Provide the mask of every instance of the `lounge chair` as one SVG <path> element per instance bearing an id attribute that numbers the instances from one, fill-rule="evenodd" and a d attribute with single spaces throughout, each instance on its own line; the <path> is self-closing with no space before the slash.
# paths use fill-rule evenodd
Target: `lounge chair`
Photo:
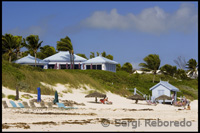
<path id="1" fill-rule="evenodd" d="M 155 101 L 155 103 L 151 102 L 151 100 L 146 100 L 147 104 L 150 105 L 157 105 Z"/>
<path id="2" fill-rule="evenodd" d="M 18 103 L 18 104 L 21 108 L 25 108 L 23 104 L 22 103 Z"/>
<path id="3" fill-rule="evenodd" d="M 14 108 L 20 108 L 22 107 L 17 107 L 17 106 L 14 101 L 9 100 L 11 101 L 9 101 L 13 107 Z"/>
<path id="4" fill-rule="evenodd" d="M 27 102 L 22 102 L 25 108 L 30 108 L 30 107 Z"/>
<path id="5" fill-rule="evenodd" d="M 11 108 L 9 107 L 8 107 L 7 103 L 5 102 L 7 101 L 2 101 L 3 107 L 5 108 Z"/>
<path id="6" fill-rule="evenodd" d="M 32 109 L 47 109 L 47 107 L 36 107 L 33 101 L 29 101 L 30 105 Z"/>
<path id="7" fill-rule="evenodd" d="M 44 102 L 40 102 L 41 109 L 42 108 L 48 108 L 46 107 Z"/>
<path id="8" fill-rule="evenodd" d="M 59 108 L 70 109 L 79 109 L 75 107 L 73 107 L 67 106 L 67 107 L 62 103 L 55 103 L 57 104 Z"/>

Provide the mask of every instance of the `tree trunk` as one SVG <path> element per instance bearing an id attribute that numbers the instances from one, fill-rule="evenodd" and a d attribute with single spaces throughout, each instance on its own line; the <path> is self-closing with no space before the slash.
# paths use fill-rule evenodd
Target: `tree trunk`
<path id="1" fill-rule="evenodd" d="M 153 84 L 155 79 L 155 75 L 154 73 L 153 80 Z"/>
<path id="2" fill-rule="evenodd" d="M 9 55 L 9 63 L 11 63 L 11 55 Z"/>
<path id="3" fill-rule="evenodd" d="M 35 68 L 36 66 L 36 53 L 34 53 L 35 55 Z"/>
<path id="4" fill-rule="evenodd" d="M 19 94 L 18 85 L 16 88 L 16 95 L 15 100 L 19 100 Z"/>

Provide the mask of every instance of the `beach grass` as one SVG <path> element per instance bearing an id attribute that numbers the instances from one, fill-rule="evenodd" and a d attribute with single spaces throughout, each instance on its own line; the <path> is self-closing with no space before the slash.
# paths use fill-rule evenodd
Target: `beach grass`
<path id="1" fill-rule="evenodd" d="M 21 65 L 12 63 L 11 64 L 3 60 L 2 63 L 2 85 L 11 89 L 15 90 L 16 86 L 20 81 L 26 87 L 20 87 L 21 91 L 37 94 L 37 86 L 43 89 L 42 93 L 45 95 L 54 95 L 55 91 L 51 88 L 42 85 L 40 82 L 43 82 L 51 85 L 55 85 L 58 83 L 65 85 L 68 84 L 72 88 L 76 89 L 80 88 L 84 85 L 90 86 L 90 88 L 95 89 L 101 92 L 109 91 L 113 93 L 118 94 L 122 96 L 127 96 L 132 94 L 134 88 L 136 88 L 144 94 L 151 95 L 151 91 L 148 89 L 150 88 L 162 80 L 163 81 L 169 81 L 169 83 L 180 89 L 181 92 L 177 92 L 178 96 L 182 96 L 183 95 L 193 100 L 198 98 L 198 79 L 189 79 L 185 80 L 175 79 L 173 77 L 165 75 L 156 75 L 154 84 L 152 81 L 154 76 L 150 74 L 130 74 L 124 71 L 117 71 L 116 73 L 107 71 L 95 70 L 69 70 L 63 69 L 59 70 L 51 69 L 47 69 L 47 70 L 35 67 L 25 65 Z"/>

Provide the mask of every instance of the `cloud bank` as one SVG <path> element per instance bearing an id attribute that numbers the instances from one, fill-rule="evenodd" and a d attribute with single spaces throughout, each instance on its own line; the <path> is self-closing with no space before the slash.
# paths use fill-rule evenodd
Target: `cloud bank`
<path id="1" fill-rule="evenodd" d="M 105 11 L 96 11 L 89 17 L 81 21 L 80 25 L 87 28 L 112 29 L 127 30 L 131 30 L 135 31 L 135 30 L 148 33 L 152 33 L 159 34 L 164 32 L 168 32 L 170 30 L 174 30 L 184 32 L 189 32 L 192 28 L 197 27 L 198 22 L 198 18 L 197 9 L 196 10 L 193 4 L 185 3 L 183 3 L 178 10 L 171 14 L 164 11 L 164 10 L 157 6 L 151 8 L 147 8 L 141 11 L 141 13 L 137 14 L 130 13 L 126 15 L 120 15 L 117 11 L 117 9 L 112 9 L 109 13 Z"/>

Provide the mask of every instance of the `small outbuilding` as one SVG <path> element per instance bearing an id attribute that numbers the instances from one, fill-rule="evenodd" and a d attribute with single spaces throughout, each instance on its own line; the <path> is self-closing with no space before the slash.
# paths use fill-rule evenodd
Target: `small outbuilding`
<path id="1" fill-rule="evenodd" d="M 29 54 L 28 55 L 15 61 L 12 62 L 14 63 L 18 63 L 19 64 L 26 65 L 35 66 L 35 57 L 34 57 Z M 36 66 L 38 67 L 45 68 L 45 66 L 49 63 L 46 61 L 44 61 L 40 59 L 36 58 Z"/>
<path id="2" fill-rule="evenodd" d="M 111 60 L 101 56 L 101 55 L 94 58 L 88 60 L 82 63 L 86 66 L 82 68 L 85 70 L 88 69 L 103 70 L 107 71 L 116 72 L 116 66 L 118 63 L 118 62 Z"/>
<path id="3" fill-rule="evenodd" d="M 152 96 L 151 98 L 152 102 L 156 100 L 156 97 L 157 98 L 162 95 L 165 95 L 172 98 L 172 100 L 165 100 L 165 103 L 169 102 L 172 103 L 174 98 L 174 102 L 176 102 L 177 96 L 177 92 L 179 92 L 179 89 L 172 85 L 167 81 L 160 81 L 159 83 L 150 88 L 150 89 L 152 92 Z M 157 100 L 159 102 L 163 102 L 163 100 Z"/>

